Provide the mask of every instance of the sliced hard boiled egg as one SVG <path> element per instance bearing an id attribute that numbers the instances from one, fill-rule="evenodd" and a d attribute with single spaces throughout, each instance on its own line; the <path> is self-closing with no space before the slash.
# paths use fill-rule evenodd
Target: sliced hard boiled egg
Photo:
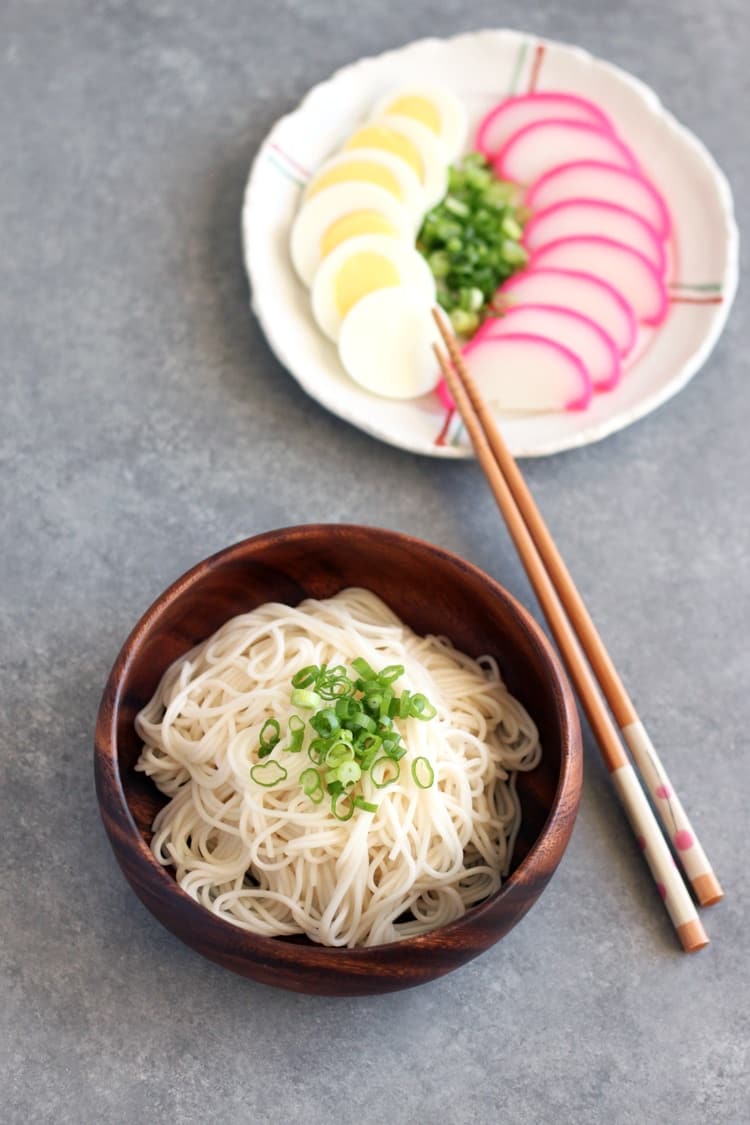
<path id="1" fill-rule="evenodd" d="M 401 286 L 412 290 L 420 296 L 423 306 L 430 308 L 435 300 L 435 280 L 425 260 L 417 250 L 392 238 L 374 235 L 349 239 L 334 250 L 323 260 L 315 275 L 312 288 L 312 310 L 316 321 L 324 333 L 334 340 L 338 339 L 342 322 L 354 306 L 369 294 L 383 288 Z"/>
<path id="2" fill-rule="evenodd" d="M 430 304 L 412 288 L 399 286 L 380 289 L 359 300 L 343 321 L 339 338 L 339 353 L 343 366 L 351 378 L 362 387 L 379 395 L 396 399 L 411 399 L 432 391 L 439 381 L 440 373 L 432 345 L 440 342 L 440 335 L 432 317 Z"/>
<path id="3" fill-rule="evenodd" d="M 359 149 L 338 154 L 330 159 L 315 173 L 306 190 L 306 198 L 310 198 L 329 187 L 343 182 L 358 182 L 371 183 L 388 191 L 398 202 L 402 203 L 413 217 L 415 228 L 420 225 L 426 208 L 424 193 L 416 173 L 404 159 L 383 149 Z"/>
<path id="4" fill-rule="evenodd" d="M 436 135 L 445 147 L 449 160 L 455 159 L 464 146 L 467 132 L 467 113 L 460 99 L 450 90 L 438 84 L 422 84 L 400 88 L 392 91 L 379 102 L 374 115 L 399 115 L 415 120 Z"/>
<path id="5" fill-rule="evenodd" d="M 361 127 L 345 144 L 345 150 L 368 148 L 383 149 L 405 160 L 416 173 L 424 192 L 425 209 L 430 209 L 445 195 L 447 184 L 447 168 L 449 161 L 447 150 L 430 130 L 412 118 L 395 115 L 386 115 L 372 120 Z"/>
<path id="6" fill-rule="evenodd" d="M 303 282 L 309 287 L 321 260 L 340 244 L 349 238 L 367 234 L 379 234 L 413 244 L 413 223 L 408 211 L 385 189 L 374 184 L 353 182 L 335 184 L 315 195 L 303 204 L 296 217 L 291 231 L 290 248 L 294 268 Z"/>

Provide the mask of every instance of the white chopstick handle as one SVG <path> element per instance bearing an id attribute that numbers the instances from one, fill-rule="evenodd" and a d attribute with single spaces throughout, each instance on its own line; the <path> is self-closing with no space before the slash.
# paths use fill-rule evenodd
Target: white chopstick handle
<path id="1" fill-rule="evenodd" d="M 708 943 L 693 903 L 632 766 L 625 764 L 611 773 L 615 788 L 642 850 L 670 917 L 685 948 L 690 952 Z"/>
<path id="2" fill-rule="evenodd" d="M 653 745 L 642 723 L 638 721 L 622 727 L 622 734 L 630 750 L 660 818 L 691 883 L 703 876 L 715 877 L 714 872 Z"/>

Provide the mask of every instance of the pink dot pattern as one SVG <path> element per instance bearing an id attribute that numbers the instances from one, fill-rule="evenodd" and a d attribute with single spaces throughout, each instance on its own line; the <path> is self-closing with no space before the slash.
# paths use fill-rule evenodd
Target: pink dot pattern
<path id="1" fill-rule="evenodd" d="M 667 896 L 667 892 L 666 888 L 664 884 L 659 881 L 656 885 L 661 897 L 665 900 Z"/>
<path id="2" fill-rule="evenodd" d="M 667 785 L 661 784 L 656 788 L 655 793 L 658 798 L 664 799 L 668 799 L 671 795 L 671 791 Z"/>
<path id="3" fill-rule="evenodd" d="M 690 831 L 686 829 L 682 829 L 674 834 L 674 843 L 678 850 L 683 851 L 689 850 L 694 845 L 694 838 Z"/>

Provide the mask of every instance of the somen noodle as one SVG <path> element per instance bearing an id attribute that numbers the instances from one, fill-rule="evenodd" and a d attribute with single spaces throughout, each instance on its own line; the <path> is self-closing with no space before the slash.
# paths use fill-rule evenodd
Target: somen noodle
<path id="1" fill-rule="evenodd" d="M 509 867 L 521 814 L 515 787 L 516 771 L 534 769 L 541 753 L 535 724 L 503 685 L 493 657 L 473 659 L 457 651 L 446 638 L 416 635 L 374 593 L 353 587 L 325 600 L 307 600 L 294 608 L 272 602 L 232 619 L 168 669 L 151 700 L 135 721 L 144 746 L 136 768 L 146 773 L 170 800 L 155 818 L 152 851 L 161 864 L 173 866 L 180 886 L 202 905 L 241 928 L 266 936 L 301 934 L 328 946 L 373 946 L 423 933 L 455 919 L 496 890 Z M 261 733 L 271 718 L 286 732 L 292 715 L 307 716 L 291 704 L 290 680 L 308 665 L 348 666 L 362 658 L 374 668 L 403 664 L 404 672 L 395 688 L 425 695 L 437 712 L 428 723 L 409 717 L 397 722 L 406 750 L 397 781 L 380 790 L 366 772 L 361 779 L 362 799 L 374 812 L 359 807 L 345 823 L 336 817 L 328 801 L 315 804 L 299 780 L 311 763 L 307 752 L 285 753 L 283 739 L 273 752 L 286 776 L 268 788 L 250 776 L 258 762 Z M 412 768 L 421 758 L 435 782 L 422 789 Z"/>

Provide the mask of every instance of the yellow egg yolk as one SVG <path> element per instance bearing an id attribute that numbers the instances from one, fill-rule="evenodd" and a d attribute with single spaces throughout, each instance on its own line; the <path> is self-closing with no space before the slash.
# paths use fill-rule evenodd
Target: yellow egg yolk
<path id="1" fill-rule="evenodd" d="M 335 281 L 335 302 L 342 319 L 358 301 L 370 292 L 399 284 L 400 278 L 398 271 L 393 263 L 383 255 L 368 251 L 360 252 L 349 257 L 338 272 Z"/>
<path id="2" fill-rule="evenodd" d="M 308 195 L 311 196 L 328 187 L 342 182 L 361 181 L 374 184 L 383 188 L 399 200 L 404 199 L 399 180 L 392 170 L 374 161 L 358 160 L 354 159 L 336 165 L 323 172 L 313 180 L 308 190 Z"/>
<path id="3" fill-rule="evenodd" d="M 438 136 L 441 132 L 441 117 L 434 103 L 423 97 L 412 95 L 405 95 L 398 98 L 387 107 L 387 113 L 406 116 L 418 121 Z"/>
<path id="4" fill-rule="evenodd" d="M 378 234 L 396 237 L 397 232 L 392 223 L 383 215 L 377 211 L 367 210 L 360 210 L 344 215 L 329 226 L 321 237 L 321 256 L 325 257 L 340 244 L 349 238 L 367 234 Z"/>
<path id="5" fill-rule="evenodd" d="M 424 179 L 424 171 L 421 158 L 417 147 L 409 140 L 395 130 L 384 126 L 366 125 L 352 136 L 344 147 L 348 149 L 367 148 L 383 149 L 405 160 L 414 170 L 422 183 Z"/>

